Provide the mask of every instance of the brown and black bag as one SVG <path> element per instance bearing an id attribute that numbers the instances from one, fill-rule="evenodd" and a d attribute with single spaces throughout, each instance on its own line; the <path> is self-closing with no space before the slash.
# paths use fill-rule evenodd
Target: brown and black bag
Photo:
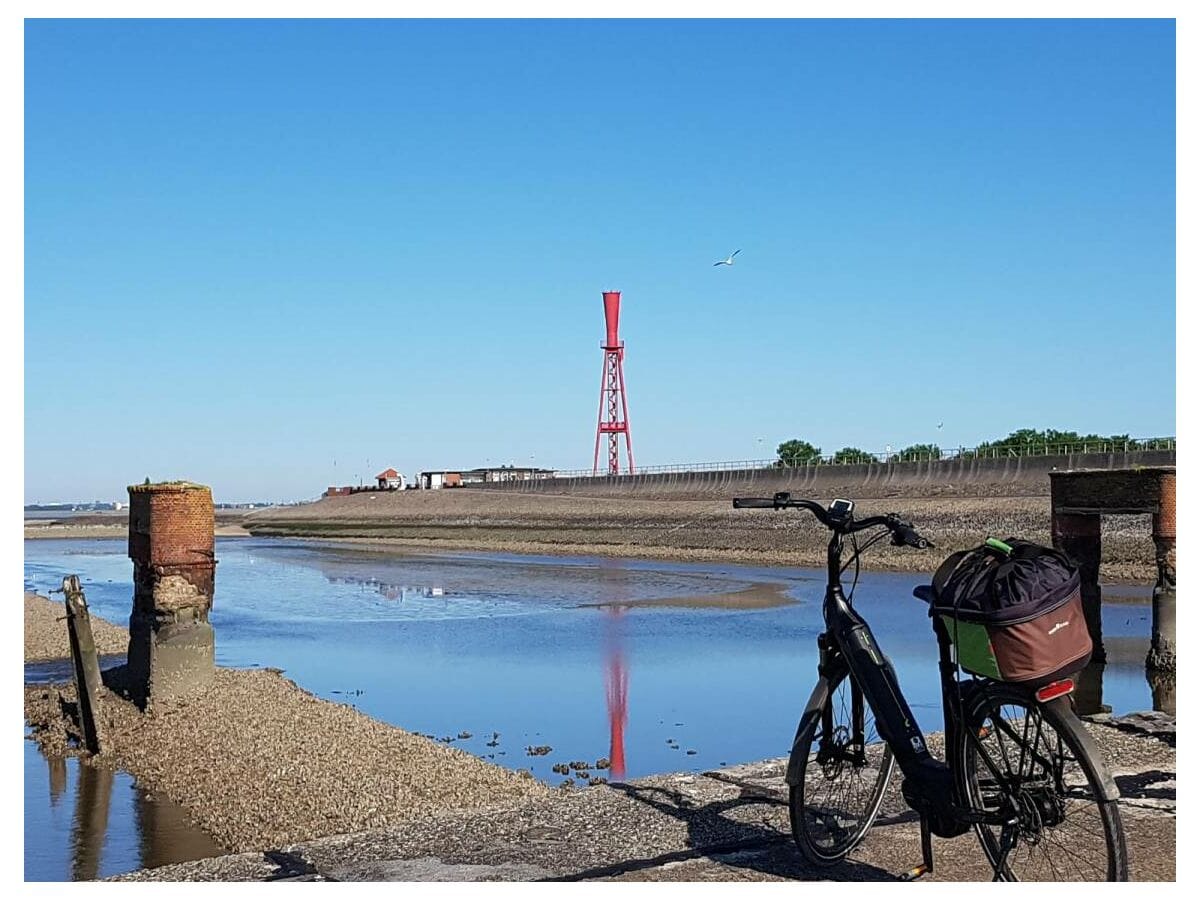
<path id="1" fill-rule="evenodd" d="M 1092 642 L 1083 613 L 1078 570 L 1063 552 L 1036 544 L 1011 538 L 1005 541 L 991 539 L 979 547 L 949 555 L 934 575 L 931 614 L 941 616 L 954 644 L 958 665 L 975 674 L 1003 681 L 1040 685 L 1081 670 L 1092 654 Z"/>

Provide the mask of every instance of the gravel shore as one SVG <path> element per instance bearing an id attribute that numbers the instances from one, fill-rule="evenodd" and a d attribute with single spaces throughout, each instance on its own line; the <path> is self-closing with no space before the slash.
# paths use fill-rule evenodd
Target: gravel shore
<path id="1" fill-rule="evenodd" d="M 509 493 L 464 489 L 356 495 L 330 498 L 311 504 L 258 511 L 247 516 L 243 524 L 253 535 L 372 540 L 422 550 L 454 549 L 541 554 L 600 555 L 687 561 L 733 561 L 772 565 L 823 566 L 827 533 L 809 516 L 792 511 L 733 510 L 728 500 L 648 500 Z M 1050 543 L 1050 505 L 1047 497 L 858 499 L 859 516 L 895 511 L 909 519 L 938 546 L 932 553 L 892 547 L 883 541 L 864 558 L 864 568 L 882 570 L 931 571 L 948 553 L 981 543 L 987 536 L 1015 536 Z M 1101 578 L 1116 581 L 1150 581 L 1156 576 L 1147 515 L 1104 518 Z"/>
<path id="2" fill-rule="evenodd" d="M 24 650 L 26 663 L 70 658 L 70 648 L 67 628 L 64 620 L 65 609 L 62 601 L 55 602 L 46 597 L 30 592 L 24 592 Z M 93 615 L 90 619 L 98 653 L 103 655 L 127 653 L 129 637 L 127 630 Z"/>
<path id="3" fill-rule="evenodd" d="M 185 809 L 195 823 L 230 851 L 261 850 L 321 836 L 381 828 L 424 819 L 449 811 L 482 811 L 549 794 L 549 789 L 526 774 L 514 772 L 368 717 L 355 708 L 318 699 L 273 670 L 218 669 L 213 683 L 182 702 L 159 705 L 145 715 L 121 696 L 123 667 L 105 672 L 101 725 L 104 753 L 86 762 L 126 770 L 146 789 L 164 795 Z M 76 700 L 73 684 L 25 686 L 25 715 L 39 744 L 50 754 L 74 754 L 73 723 L 63 711 Z"/>
<path id="4" fill-rule="evenodd" d="M 138 871 L 113 878 L 122 881 L 304 880 L 309 881 L 532 881 L 536 880 L 737 881 L 890 881 L 920 860 L 919 824 L 900 796 L 901 776 L 893 775 L 877 825 L 846 861 L 830 868 L 808 865 L 791 841 L 783 758 L 696 773 L 665 774 L 573 791 L 559 791 L 482 818 L 469 813 L 455 813 L 397 828 L 334 836 L 278 848 L 272 853 L 239 854 Z M 1176 761 L 1173 718 L 1150 714 L 1126 719 L 1150 719 L 1154 730 L 1119 721 L 1088 726 L 1121 793 L 1120 807 L 1133 880 L 1173 881 L 1176 877 Z M 991 874 L 973 831 L 955 839 L 934 838 L 935 872 L 922 881 L 990 880 Z M 931 747 L 940 754 L 940 735 L 928 735 Z"/>

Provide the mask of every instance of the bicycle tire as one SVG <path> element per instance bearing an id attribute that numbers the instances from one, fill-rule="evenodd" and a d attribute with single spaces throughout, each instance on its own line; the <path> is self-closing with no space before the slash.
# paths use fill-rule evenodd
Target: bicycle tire
<path id="1" fill-rule="evenodd" d="M 1065 696 L 1043 704 L 1033 698 L 1028 688 L 992 682 L 981 689 L 971 704 L 955 750 L 953 765 L 966 803 L 976 809 L 1010 812 L 1020 823 L 1006 826 L 975 824 L 977 836 L 998 880 L 1009 881 L 1128 881 L 1128 857 L 1116 799 L 1106 799 L 1102 786 L 1109 778 L 1094 742 L 1087 735 Z"/>
<path id="2" fill-rule="evenodd" d="M 874 726 L 874 718 L 852 676 L 842 675 L 834 681 L 822 707 L 808 712 L 798 731 L 800 736 L 793 749 L 793 756 L 801 753 L 798 782 L 789 789 L 789 812 L 793 840 L 807 860 L 818 866 L 832 865 L 845 858 L 864 837 L 878 815 L 895 763 L 890 747 L 880 738 Z M 846 739 L 856 691 L 864 712 L 865 763 L 861 765 L 844 760 L 821 763 L 815 754 L 823 736 L 825 708 L 830 709 L 835 743 Z M 873 774 L 875 778 L 868 784 L 865 780 Z"/>

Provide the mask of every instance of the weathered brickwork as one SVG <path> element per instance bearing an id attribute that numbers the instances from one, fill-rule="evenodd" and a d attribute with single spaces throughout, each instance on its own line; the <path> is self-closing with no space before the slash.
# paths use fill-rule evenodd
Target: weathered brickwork
<path id="1" fill-rule="evenodd" d="M 215 566 L 214 516 L 211 492 L 207 487 L 184 482 L 130 486 L 129 554 L 134 564 L 134 596 L 130 627 L 129 666 L 142 701 L 179 696 L 210 680 L 213 672 L 214 636 L 207 617 L 213 598 Z"/>

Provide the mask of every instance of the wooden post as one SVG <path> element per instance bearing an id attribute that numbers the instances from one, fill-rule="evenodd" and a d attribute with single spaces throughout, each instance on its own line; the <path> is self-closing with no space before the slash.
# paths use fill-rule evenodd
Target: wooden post
<path id="1" fill-rule="evenodd" d="M 98 717 L 102 684 L 97 653 L 86 602 L 77 574 L 63 578 L 62 588 L 65 598 L 68 628 L 78 699 L 81 728 L 87 752 L 95 754 L 100 752 L 101 740 Z"/>
<path id="2" fill-rule="evenodd" d="M 93 881 L 101 876 L 100 866 L 105 842 L 113 790 L 113 772 L 105 767 L 81 764 L 78 769 L 78 782 L 72 834 L 72 879 L 76 881 Z"/>

